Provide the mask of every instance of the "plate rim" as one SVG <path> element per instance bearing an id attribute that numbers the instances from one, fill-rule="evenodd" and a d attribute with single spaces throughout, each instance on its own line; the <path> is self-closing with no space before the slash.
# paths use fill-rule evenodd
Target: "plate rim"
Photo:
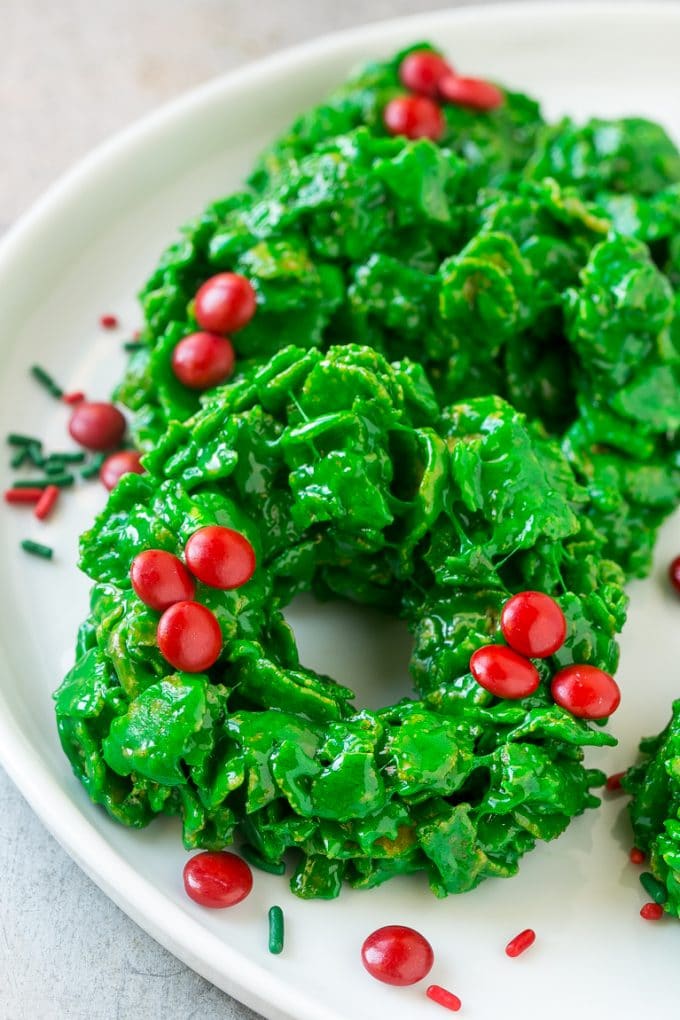
<path id="1" fill-rule="evenodd" d="M 348 1020 L 341 1014 L 301 992 L 203 927 L 138 872 L 91 823 L 78 805 L 61 790 L 53 775 L 11 711 L 0 684 L 0 763 L 38 817 L 67 853 L 119 908 L 157 941 L 195 971 L 243 1003 L 274 1020 Z M 0 239 L 0 288 L 4 276 L 11 276 L 13 263 L 26 257 L 37 236 L 76 199 L 82 186 L 96 183 L 96 178 L 117 161 L 127 162 L 138 147 L 145 148 L 153 137 L 164 133 L 196 109 L 224 99 L 233 90 L 240 91 L 300 68 L 302 64 L 322 61 L 325 53 L 347 52 L 373 38 L 379 47 L 386 35 L 412 33 L 414 37 L 436 31 L 437 25 L 502 20 L 518 22 L 531 17 L 555 23 L 613 16 L 628 21 L 667 19 L 680 27 L 680 8 L 667 0 L 640 0 L 622 5 L 614 0 L 551 3 L 546 0 L 524 0 L 436 10 L 377 21 L 322 35 L 245 64 L 185 92 L 149 112 L 98 145 L 56 179 Z M 0 643 L 0 668 L 5 676 L 11 675 L 5 659 L 4 643 Z"/>

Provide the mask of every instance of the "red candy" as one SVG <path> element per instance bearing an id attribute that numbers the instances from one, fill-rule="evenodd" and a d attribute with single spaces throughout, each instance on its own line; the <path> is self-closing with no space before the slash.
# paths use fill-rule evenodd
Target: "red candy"
<path id="1" fill-rule="evenodd" d="M 39 502 L 45 490 L 41 487 L 31 487 L 29 488 L 9 489 L 4 492 L 4 501 L 9 504 L 30 504 Z"/>
<path id="2" fill-rule="evenodd" d="M 645 862 L 645 853 L 637 847 L 632 847 L 629 853 L 629 858 L 632 864 L 640 865 Z"/>
<path id="3" fill-rule="evenodd" d="M 100 325 L 105 329 L 112 329 L 117 328 L 119 322 L 117 316 L 110 314 L 105 314 L 100 317 Z"/>
<path id="4" fill-rule="evenodd" d="M 494 85 L 480 79 L 465 77 L 459 77 L 452 73 L 442 77 L 439 82 L 439 92 L 442 99 L 453 104 L 480 111 L 489 111 L 501 106 L 504 101 L 504 94 Z"/>
<path id="5" fill-rule="evenodd" d="M 142 454 L 137 451 L 126 450 L 111 454 L 102 464 L 99 474 L 100 480 L 109 491 L 113 489 L 122 476 L 129 473 L 143 474 L 144 470 L 140 462 Z"/>
<path id="6" fill-rule="evenodd" d="M 441 55 L 427 50 L 410 52 L 402 61 L 399 68 L 399 77 L 402 84 L 410 91 L 433 98 L 437 98 L 439 91 L 439 81 L 446 75 L 452 73 L 452 68 Z"/>
<path id="7" fill-rule="evenodd" d="M 114 448 L 120 444 L 125 433 L 126 423 L 124 416 L 115 406 L 109 403 L 95 402 L 82 402 L 74 409 L 69 422 L 69 432 L 73 439 L 85 448 L 96 451 L 103 452 Z"/>
<path id="8" fill-rule="evenodd" d="M 625 770 L 609 776 L 606 781 L 606 789 L 611 792 L 619 791 L 622 789 L 621 780 L 625 774 Z"/>
<path id="9" fill-rule="evenodd" d="M 131 563 L 130 575 L 133 589 L 140 599 L 152 609 L 164 611 L 177 602 L 191 602 L 194 596 L 195 586 L 192 578 L 181 561 L 175 556 L 167 551 L 156 549 L 149 549 L 138 554 Z"/>
<path id="10" fill-rule="evenodd" d="M 191 601 L 181 601 L 175 603 L 165 610 L 159 622 L 157 630 L 157 642 L 162 655 L 175 669 L 190 673 L 202 672 L 210 668 L 217 660 L 222 650 L 222 633 L 217 619 L 210 609 L 199 603 Z"/>
<path id="11" fill-rule="evenodd" d="M 250 322 L 256 312 L 256 294 L 249 280 L 244 276 L 233 273 L 221 273 L 207 280 L 199 289 L 195 298 L 194 313 L 197 321 L 203 330 L 220 334 L 236 332 Z"/>
<path id="12" fill-rule="evenodd" d="M 233 906 L 246 898 L 252 889 L 253 881 L 252 871 L 246 862 L 234 854 L 226 851 L 207 851 L 196 854 L 186 864 L 183 871 L 184 887 L 189 897 L 199 904 L 211 908 L 224 908 Z"/>
<path id="13" fill-rule="evenodd" d="M 540 592 L 526 591 L 517 594 L 507 601 L 501 613 L 501 630 L 507 642 L 514 650 L 527 657 L 546 658 L 553 654 L 563 645 L 567 630 L 566 620 L 560 606 L 549 596 Z"/>
<path id="14" fill-rule="evenodd" d="M 479 684 L 497 697 L 509 699 L 520 699 L 533 693 L 539 685 L 540 679 L 537 669 L 530 661 L 505 646 L 492 644 L 483 647 L 474 652 L 470 660 L 470 671 Z"/>
<path id="15" fill-rule="evenodd" d="M 620 705 L 620 690 L 615 680 L 607 673 L 591 665 L 571 665 L 559 671 L 552 680 L 551 690 L 554 701 L 576 717 L 590 719 L 601 719 L 611 715 Z"/>
<path id="16" fill-rule="evenodd" d="M 391 135 L 403 135 L 412 140 L 426 138 L 436 141 L 442 136 L 445 126 L 445 121 L 441 110 L 437 103 L 428 97 L 414 95 L 395 98 L 388 103 L 383 112 L 383 117 L 386 128 Z"/>
<path id="17" fill-rule="evenodd" d="M 59 498 L 60 490 L 56 485 L 48 485 L 44 490 L 40 498 L 35 505 L 34 514 L 37 519 L 42 520 L 46 519 L 51 513 Z"/>
<path id="18" fill-rule="evenodd" d="M 398 925 L 390 925 L 378 929 L 366 938 L 361 949 L 362 964 L 373 978 L 388 984 L 402 986 L 411 985 L 423 979 L 431 970 L 434 960 L 433 950 L 429 943 L 420 933 L 409 927 Z"/>
<path id="19" fill-rule="evenodd" d="M 456 1012 L 460 1010 L 462 1004 L 460 998 L 456 995 L 438 985 L 430 985 L 426 991 L 426 996 L 436 1003 L 451 1011 Z"/>
<path id="20" fill-rule="evenodd" d="M 63 402 L 69 405 L 77 405 L 85 400 L 85 393 L 82 391 L 74 391 L 63 394 L 62 398 Z"/>
<path id="21" fill-rule="evenodd" d="M 676 556 L 669 566 L 669 578 L 672 585 L 677 592 L 680 593 L 680 556 Z"/>
<path id="22" fill-rule="evenodd" d="M 512 958 L 514 958 L 525 952 L 535 941 L 536 935 L 533 929 L 525 929 L 508 942 L 505 948 L 506 955 Z"/>
<path id="23" fill-rule="evenodd" d="M 233 372 L 235 357 L 233 346 L 228 339 L 215 333 L 205 332 L 197 332 L 184 337 L 175 347 L 172 356 L 172 369 L 178 380 L 191 389 L 204 390 L 227 380 Z"/>
<path id="24" fill-rule="evenodd" d="M 187 542 L 185 550 L 185 559 L 188 567 L 192 574 L 205 584 L 215 588 L 226 590 L 236 588 L 246 583 L 253 575 L 256 565 L 255 553 L 252 546 L 246 537 L 240 533 L 229 528 L 218 526 L 207 526 L 195 532 Z"/>
<path id="25" fill-rule="evenodd" d="M 663 916 L 664 911 L 661 905 L 653 902 L 645 903 L 640 910 L 640 915 L 643 919 L 651 921 L 659 921 Z"/>

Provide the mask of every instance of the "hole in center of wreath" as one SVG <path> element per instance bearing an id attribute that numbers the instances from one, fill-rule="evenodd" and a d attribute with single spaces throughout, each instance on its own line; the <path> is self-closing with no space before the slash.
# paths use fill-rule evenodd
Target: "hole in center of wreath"
<path id="1" fill-rule="evenodd" d="M 305 667 L 332 677 L 335 681 L 352 689 L 356 695 L 355 703 L 358 708 L 376 709 L 396 702 L 405 697 L 416 698 L 408 668 L 413 642 L 405 623 L 378 610 L 342 601 L 318 602 L 310 595 L 299 595 L 285 610 L 285 617 L 295 633 L 301 662 Z"/>

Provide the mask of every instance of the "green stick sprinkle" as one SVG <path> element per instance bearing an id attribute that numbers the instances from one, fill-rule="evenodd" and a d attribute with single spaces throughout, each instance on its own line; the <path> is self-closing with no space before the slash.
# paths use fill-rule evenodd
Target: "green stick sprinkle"
<path id="1" fill-rule="evenodd" d="M 253 848 L 247 844 L 239 846 L 239 853 L 249 864 L 265 872 L 277 875 L 284 875 L 286 868 L 286 864 L 282 861 L 272 862 L 263 857 Z"/>
<path id="2" fill-rule="evenodd" d="M 28 446 L 36 446 L 40 448 L 42 447 L 42 441 L 35 437 L 15 433 L 11 433 L 6 436 L 8 444 L 21 447 Z"/>
<path id="3" fill-rule="evenodd" d="M 277 956 L 282 952 L 284 945 L 284 921 L 283 912 L 280 906 L 274 905 L 269 910 L 269 952 Z"/>
<path id="4" fill-rule="evenodd" d="M 37 542 L 28 539 L 21 542 L 21 548 L 26 552 L 44 559 L 52 559 L 53 555 L 53 550 L 52 548 Z"/>
<path id="5" fill-rule="evenodd" d="M 660 905 L 665 904 L 668 895 L 666 888 L 654 875 L 649 872 L 644 872 L 639 877 L 640 883 L 654 902 Z"/>
<path id="6" fill-rule="evenodd" d="M 47 477 L 36 479 L 18 479 L 13 483 L 15 488 L 44 488 L 48 485 L 55 485 L 60 488 L 70 486 L 75 483 L 75 477 L 67 473 L 56 475 L 51 475 Z"/>
<path id="7" fill-rule="evenodd" d="M 83 479 L 90 479 L 94 477 L 98 474 L 106 456 L 102 454 L 98 454 L 91 459 L 91 461 L 81 470 L 80 474 Z"/>
<path id="8" fill-rule="evenodd" d="M 41 366 L 32 365 L 30 371 L 33 377 L 53 396 L 60 399 L 64 393 L 62 389 L 49 374 Z"/>
<path id="9" fill-rule="evenodd" d="M 65 463 L 72 463 L 79 464 L 85 462 L 85 453 L 81 451 L 66 451 L 57 453 L 51 455 L 47 460 L 58 460 Z"/>
<path id="10" fill-rule="evenodd" d="M 142 349 L 143 345 L 136 341 L 128 341 L 123 344 L 123 348 L 125 352 L 133 353 L 138 351 Z"/>
<path id="11" fill-rule="evenodd" d="M 18 450 L 16 454 L 12 458 L 10 463 L 12 468 L 20 468 L 27 460 L 31 460 L 30 447 L 25 447 Z"/>

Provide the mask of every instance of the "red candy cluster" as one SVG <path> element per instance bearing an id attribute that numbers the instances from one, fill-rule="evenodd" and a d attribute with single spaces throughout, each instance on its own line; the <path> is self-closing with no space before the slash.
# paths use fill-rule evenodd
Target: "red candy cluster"
<path id="1" fill-rule="evenodd" d="M 194 302 L 194 314 L 201 331 L 190 334 L 182 339 L 176 346 L 172 355 L 172 369 L 177 379 L 190 389 L 204 390 L 227 380 L 233 372 L 235 361 L 235 352 L 231 341 L 227 335 L 244 328 L 254 316 L 256 308 L 256 294 L 251 284 L 243 275 L 227 272 L 210 277 L 197 291 Z"/>
<path id="2" fill-rule="evenodd" d="M 442 102 L 456 105 L 479 111 L 490 111 L 502 105 L 504 98 L 503 93 L 494 85 L 480 79 L 459 76 L 447 61 L 438 53 L 428 50 L 418 50 L 410 53 L 403 59 L 399 68 L 399 79 L 411 94 L 393 99 L 384 107 L 383 118 L 388 132 L 393 135 L 403 135 L 410 139 L 427 138 L 437 142 L 445 131 L 445 121 L 441 106 Z"/>
<path id="3" fill-rule="evenodd" d="M 240 587 L 252 577 L 256 564 L 255 553 L 248 539 L 239 532 L 220 526 L 207 526 L 195 532 L 186 544 L 184 553 L 186 565 L 177 556 L 160 549 L 145 550 L 136 556 L 131 565 L 130 575 L 133 590 L 147 606 L 162 613 L 157 630 L 157 642 L 162 655 L 176 669 L 192 673 L 205 671 L 216 662 L 222 649 L 222 634 L 218 620 L 211 610 L 195 600 L 195 579 L 211 587 L 227 590 Z"/>
<path id="4" fill-rule="evenodd" d="M 470 660 L 470 671 L 479 684 L 497 697 L 512 699 L 527 697 L 538 688 L 540 680 L 538 670 L 530 660 L 547 658 L 555 653 L 564 643 L 567 631 L 565 617 L 557 602 L 544 593 L 528 591 L 519 593 L 508 600 L 501 613 L 501 631 L 508 645 L 490 644 L 475 651 Z M 601 719 L 612 714 L 620 704 L 620 691 L 614 679 L 604 671 L 588 664 L 573 664 L 558 671 L 552 679 L 551 691 L 554 701 L 577 717 L 588 719 Z"/>

